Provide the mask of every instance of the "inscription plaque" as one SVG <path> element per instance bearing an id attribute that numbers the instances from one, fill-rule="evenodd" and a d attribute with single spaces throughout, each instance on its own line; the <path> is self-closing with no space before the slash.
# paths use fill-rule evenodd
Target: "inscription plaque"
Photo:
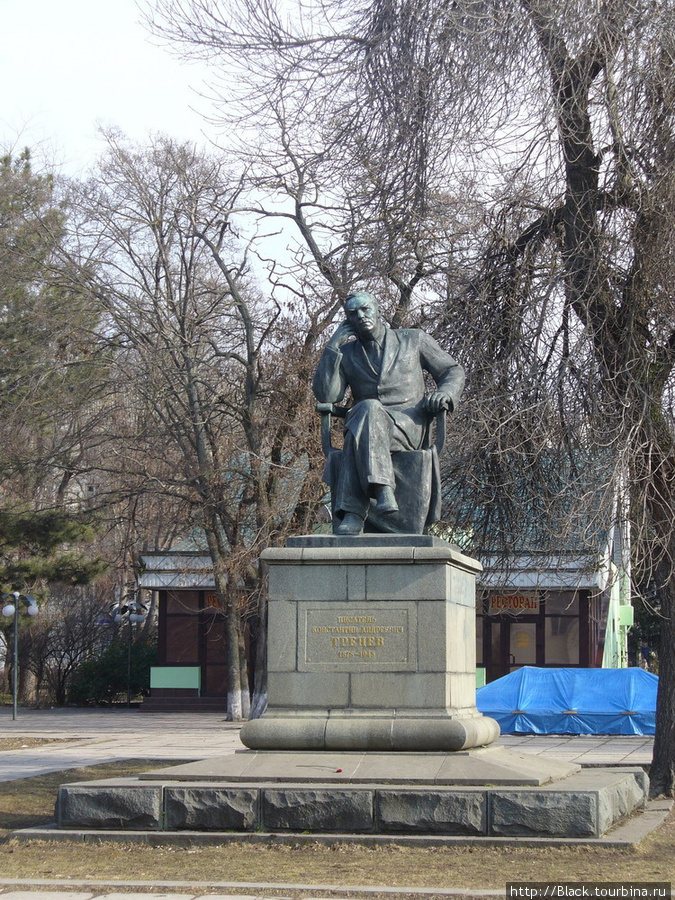
<path id="1" fill-rule="evenodd" d="M 306 606 L 301 612 L 301 627 L 304 634 L 304 651 L 298 665 L 302 669 L 331 669 L 335 671 L 361 671 L 365 670 L 406 671 L 413 669 L 415 661 L 412 657 L 416 643 L 413 639 L 415 631 L 414 610 L 406 606 L 391 607 L 390 603 L 377 608 L 372 606 L 353 608 L 347 608 L 342 604 L 325 604 Z"/>

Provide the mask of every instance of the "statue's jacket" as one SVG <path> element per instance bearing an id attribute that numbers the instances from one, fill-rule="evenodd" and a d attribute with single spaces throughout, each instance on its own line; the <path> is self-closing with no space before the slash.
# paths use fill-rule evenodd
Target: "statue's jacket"
<path id="1" fill-rule="evenodd" d="M 382 359 L 379 371 L 373 365 L 360 340 L 351 341 L 336 349 L 327 347 L 320 360 L 313 381 L 313 389 L 318 402 L 339 403 L 343 398 L 347 388 L 351 389 L 354 405 L 365 399 L 378 399 L 395 422 L 398 449 L 417 449 L 421 447 L 429 424 L 429 416 L 424 404 L 425 390 L 424 371 L 429 372 L 435 381 L 438 390 L 448 397 L 450 412 L 457 405 L 464 383 L 464 370 L 434 339 L 419 329 L 393 329 L 386 327 Z M 349 428 L 349 415 L 345 423 Z"/>

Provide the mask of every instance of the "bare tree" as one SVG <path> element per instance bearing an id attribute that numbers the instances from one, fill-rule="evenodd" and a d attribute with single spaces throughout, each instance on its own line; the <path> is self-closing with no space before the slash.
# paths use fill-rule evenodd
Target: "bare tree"
<path id="1" fill-rule="evenodd" d="M 297 367 L 307 353 L 307 339 L 297 342 L 293 315 L 259 293 L 248 271 L 246 247 L 236 234 L 235 215 L 242 184 L 218 161 L 189 146 L 158 137 L 146 148 L 136 148 L 114 133 L 99 173 L 80 193 L 79 255 L 82 284 L 98 297 L 106 314 L 106 334 L 114 353 L 117 382 L 122 399 L 116 434 L 109 432 L 111 455 L 99 464 L 113 481 L 125 473 L 127 496 L 163 496 L 181 504 L 185 521 L 204 531 L 227 621 L 229 716 L 240 719 L 247 709 L 246 672 L 242 665 L 242 619 L 260 616 L 259 550 L 296 522 L 306 518 L 321 500 L 322 490 L 310 463 L 316 436 L 298 416 L 303 394 L 297 391 Z"/>
<path id="2" fill-rule="evenodd" d="M 652 782 L 653 793 L 673 793 L 675 774 L 675 621 L 672 367 L 675 344 L 672 293 L 674 28 L 672 4 L 644 2 L 556 3 L 551 0 L 427 2 L 384 0 L 365 7 L 347 2 L 297 5 L 209 0 L 157 0 L 153 27 L 185 52 L 223 60 L 223 81 L 214 93 L 267 140 L 282 103 L 289 145 L 314 141 L 334 175 L 318 185 L 328 193 L 336 183 L 357 201 L 359 234 L 374 234 L 389 221 L 392 240 L 369 269 L 396 286 L 399 300 L 417 270 L 428 299 L 426 314 L 442 327 L 469 330 L 472 382 L 480 391 L 482 410 L 475 404 L 472 422 L 481 438 L 495 497 L 515 498 L 504 478 L 509 458 L 520 454 L 525 469 L 553 444 L 567 449 L 574 481 L 573 448 L 603 447 L 612 459 L 603 479 L 609 493 L 614 475 L 629 476 L 633 533 L 639 571 L 655 581 L 662 606 L 663 649 Z M 448 239 L 448 218 L 474 229 L 468 240 Z M 416 259 L 419 268 L 397 285 L 395 262 Z M 234 65 L 246 79 L 229 78 Z"/>
<path id="3" fill-rule="evenodd" d="M 27 668 L 34 674 L 36 695 L 39 699 L 43 690 L 50 702 L 65 705 L 70 678 L 82 662 L 100 653 L 109 639 L 112 622 L 106 581 L 101 581 L 95 588 L 67 589 L 53 588 L 48 603 L 30 628 L 30 653 L 26 660 Z"/>

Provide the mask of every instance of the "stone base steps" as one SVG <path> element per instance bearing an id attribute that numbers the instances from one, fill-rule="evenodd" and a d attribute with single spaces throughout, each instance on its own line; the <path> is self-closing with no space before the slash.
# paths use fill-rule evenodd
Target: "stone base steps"
<path id="1" fill-rule="evenodd" d="M 475 838 L 599 838 L 626 817 L 646 806 L 649 779 L 641 768 L 583 770 L 560 781 L 537 786 L 445 785 L 390 783 L 333 784 L 310 780 L 306 783 L 262 782 L 214 783 L 172 780 L 167 771 L 166 778 L 126 778 L 61 786 L 56 806 L 58 829 L 97 829 L 130 832 L 223 832 L 283 834 L 293 833 L 357 835 L 460 836 Z"/>
<path id="2" fill-rule="evenodd" d="M 325 846 L 350 845 L 372 848 L 390 845 L 428 848 L 476 846 L 497 848 L 510 847 L 554 847 L 558 846 L 601 847 L 608 849 L 636 849 L 646 837 L 664 824 L 672 809 L 672 798 L 648 801 L 644 810 L 629 816 L 601 837 L 557 837 L 517 836 L 510 837 L 460 836 L 433 834 L 404 835 L 400 834 L 377 834 L 361 835 L 333 833 L 329 834 L 204 831 L 133 831 L 133 844 L 186 847 L 201 846 L 222 846 L 232 842 L 249 844 L 255 846 L 274 844 L 292 846 L 321 844 Z M 17 830 L 12 833 L 12 839 L 23 841 L 57 841 L 90 843 L 111 842 L 128 843 L 131 836 L 129 831 L 117 829 L 58 828 L 52 825 Z M 278 890 L 289 888 L 283 884 L 264 885 Z M 264 886 L 249 884 L 248 888 L 258 892 Z M 315 895 L 317 890 L 307 888 Z"/>

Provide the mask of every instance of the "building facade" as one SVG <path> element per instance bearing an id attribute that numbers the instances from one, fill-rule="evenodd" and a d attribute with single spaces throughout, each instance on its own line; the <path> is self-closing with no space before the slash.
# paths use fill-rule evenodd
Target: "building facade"
<path id="1" fill-rule="evenodd" d="M 524 666 L 559 667 L 621 668 L 627 666 L 627 635 L 634 618 L 630 598 L 630 569 L 624 564 L 619 532 L 615 529 L 602 553 L 591 555 L 565 555 L 555 558 L 527 554 L 506 560 L 494 558 L 483 559 L 484 571 L 477 590 L 476 617 L 476 657 L 478 686 Z M 143 702 L 143 710 L 188 710 L 225 709 L 227 700 L 227 663 L 224 615 L 218 603 L 210 560 L 204 551 L 174 551 L 144 554 L 138 582 L 141 589 L 158 592 L 158 665 L 151 670 L 151 695 Z"/>
<path id="2" fill-rule="evenodd" d="M 522 557 L 512 560 L 508 571 L 492 566 L 477 595 L 476 626 L 476 656 L 480 684 L 492 681 L 524 666 L 551 667 L 620 668 L 627 666 L 627 635 L 633 620 L 633 609 L 630 600 L 630 572 L 615 564 L 609 552 L 604 558 L 568 557 L 545 561 L 530 557 Z"/>
<path id="3" fill-rule="evenodd" d="M 158 592 L 158 665 L 151 669 L 150 696 L 144 700 L 141 708 L 146 711 L 186 711 L 225 710 L 227 701 L 227 656 L 225 634 L 225 618 L 216 593 L 210 558 L 202 551 L 177 551 L 143 554 L 138 584 L 141 589 Z"/>

